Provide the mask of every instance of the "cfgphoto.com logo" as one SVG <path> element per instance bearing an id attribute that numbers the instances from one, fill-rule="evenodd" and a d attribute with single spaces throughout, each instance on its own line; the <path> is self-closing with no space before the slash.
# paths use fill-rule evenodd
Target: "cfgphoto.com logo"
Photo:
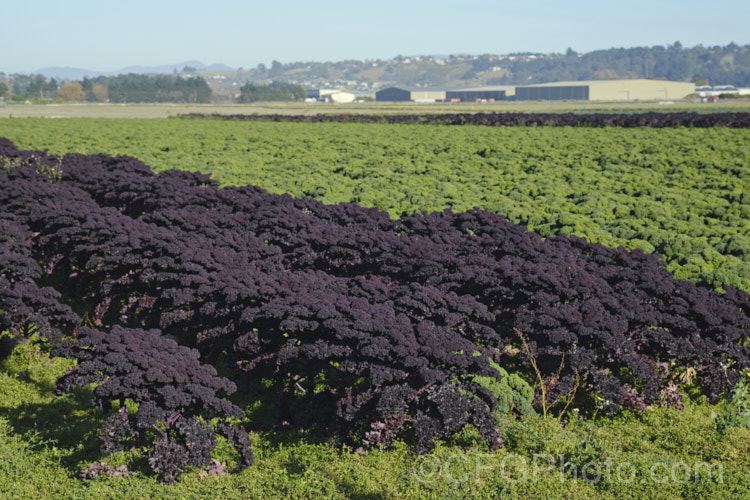
<path id="1" fill-rule="evenodd" d="M 587 462 L 582 464 L 572 463 L 565 458 L 546 454 L 536 454 L 531 458 L 515 454 L 502 455 L 488 454 L 471 455 L 453 454 L 441 457 L 421 456 L 416 459 L 410 472 L 411 476 L 421 483 L 449 482 L 462 483 L 475 481 L 498 480 L 508 483 L 536 482 L 543 477 L 555 477 L 561 482 L 580 479 L 592 483 L 636 483 L 651 482 L 656 484 L 697 482 L 714 482 L 723 483 L 723 465 L 717 462 L 711 463 L 704 462 L 688 463 L 681 461 L 665 460 L 637 467 L 629 462 L 613 463 L 609 460 Z"/>

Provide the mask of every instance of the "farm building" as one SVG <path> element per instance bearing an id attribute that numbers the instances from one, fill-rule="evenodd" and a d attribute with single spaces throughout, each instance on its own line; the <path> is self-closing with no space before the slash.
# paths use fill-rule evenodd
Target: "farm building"
<path id="1" fill-rule="evenodd" d="M 696 86 L 695 90 L 698 95 L 703 98 L 708 97 L 718 97 L 724 95 L 749 95 L 748 89 L 737 88 L 732 85 L 718 85 L 710 86 L 706 86 Z"/>
<path id="2" fill-rule="evenodd" d="M 480 100 L 489 100 L 502 101 L 515 94 L 515 86 L 488 86 L 486 87 L 481 87 L 447 90 L 446 93 L 446 101 L 459 100 L 465 102 Z"/>
<path id="3" fill-rule="evenodd" d="M 376 101 L 398 101 L 429 102 L 449 100 L 471 101 L 482 100 L 504 100 L 515 93 L 515 87 L 511 86 L 494 86 L 490 87 L 460 88 L 434 88 L 412 87 L 390 87 L 376 92 Z"/>
<path id="4" fill-rule="evenodd" d="M 516 100 L 577 100 L 600 101 L 652 101 L 681 99 L 695 92 L 695 85 L 691 83 L 657 80 L 634 79 L 632 80 L 606 80 L 555 82 L 542 84 L 521 86 L 516 87 Z"/>
<path id="5" fill-rule="evenodd" d="M 356 99 L 356 95 L 352 93 L 346 92 L 336 92 L 329 96 L 331 102 L 336 103 L 353 103 Z"/>
<path id="6" fill-rule="evenodd" d="M 413 101 L 417 102 L 436 101 L 441 101 L 446 99 L 446 91 L 443 89 L 433 89 L 418 87 L 389 87 L 376 92 L 376 101 Z"/>
<path id="7" fill-rule="evenodd" d="M 340 103 L 350 103 L 355 101 L 356 95 L 354 94 L 333 89 L 307 89 L 306 94 L 306 99 L 313 101 Z"/>

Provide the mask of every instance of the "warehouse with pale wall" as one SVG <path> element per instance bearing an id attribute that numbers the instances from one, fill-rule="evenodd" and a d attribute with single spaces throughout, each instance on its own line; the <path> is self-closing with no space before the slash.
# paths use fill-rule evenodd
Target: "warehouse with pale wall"
<path id="1" fill-rule="evenodd" d="M 653 101 L 680 100 L 695 92 L 695 85 L 691 83 L 660 80 L 635 79 L 631 80 L 606 80 L 555 82 L 534 85 L 483 87 L 455 89 L 391 87 L 376 92 L 376 101 L 403 101 L 420 102 L 461 101 L 465 102 L 479 101 L 526 100 L 536 101 L 541 100 L 629 101 Z"/>
<path id="2" fill-rule="evenodd" d="M 695 93 L 695 84 L 691 83 L 659 80 L 635 79 L 633 80 L 605 80 L 556 82 L 516 87 L 516 100 L 577 100 L 600 101 L 653 101 L 676 100 L 682 99 L 691 94 Z"/>

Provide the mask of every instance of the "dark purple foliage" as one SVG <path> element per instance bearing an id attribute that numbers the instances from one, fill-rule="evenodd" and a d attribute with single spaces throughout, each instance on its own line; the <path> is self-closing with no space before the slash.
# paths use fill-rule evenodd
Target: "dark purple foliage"
<path id="1" fill-rule="evenodd" d="M 58 380 L 58 390 L 64 391 L 94 383 L 98 384 L 94 390 L 94 406 L 106 412 L 114 405 L 121 408 L 110 415 L 101 427 L 102 452 L 108 454 L 120 450 L 126 438 L 146 435 L 146 431 L 157 429 L 162 437 L 152 443 L 149 462 L 156 473 L 164 473 L 164 482 L 173 482 L 186 467 L 202 467 L 210 462 L 210 454 L 216 444 L 214 433 L 209 424 L 202 422 L 198 416 L 208 421 L 215 417 L 231 417 L 243 419 L 245 414 L 225 397 L 236 391 L 234 383 L 218 376 L 214 367 L 200 364 L 198 352 L 161 335 L 158 330 L 127 329 L 115 325 L 109 334 L 87 328 L 81 328 L 78 346 L 70 349 L 67 355 L 76 358 L 80 364 Z M 124 405 L 127 399 L 139 404 L 138 412 L 131 416 Z M 247 435 L 246 430 L 237 428 L 234 432 Z M 247 453 L 241 447 L 239 453 Z"/>
<path id="2" fill-rule="evenodd" d="M 189 460 L 189 454 L 185 445 L 174 437 L 166 434 L 163 437 L 154 441 L 149 451 L 149 457 L 148 462 L 154 472 L 163 474 L 162 482 L 166 484 L 171 484 L 177 481 L 182 473 L 186 471 L 186 466 Z"/>
<path id="3" fill-rule="evenodd" d="M 111 414 L 103 424 L 100 429 L 101 452 L 108 455 L 123 450 L 123 443 L 128 437 L 137 435 L 138 431 L 130 415 L 127 407 L 123 406 L 117 411 Z"/>
<path id="4" fill-rule="evenodd" d="M 86 469 L 83 469 L 80 474 L 81 479 L 93 479 L 105 476 L 113 477 L 118 479 L 134 475 L 136 472 L 128 471 L 126 465 L 122 465 L 118 467 L 109 466 L 105 461 L 97 464 L 89 464 Z"/>
<path id="5" fill-rule="evenodd" d="M 0 212 L 0 332 L 9 331 L 14 337 L 3 337 L 0 341 L 0 358 L 7 356 L 21 339 L 35 332 L 48 340 L 55 347 L 61 347 L 65 344 L 61 329 L 73 334 L 81 320 L 67 305 L 59 303 L 60 294 L 51 287 L 40 287 L 37 283 L 42 274 L 42 269 L 33 257 L 32 246 L 33 234 L 12 213 Z"/>
<path id="6" fill-rule="evenodd" d="M 359 123 L 398 123 L 421 124 L 506 126 L 567 126 L 590 127 L 651 127 L 655 128 L 676 127 L 687 127 L 704 128 L 717 126 L 733 128 L 750 128 L 750 113 L 738 112 L 731 113 L 649 112 L 627 114 L 587 113 L 504 113 L 463 113 L 410 115 L 406 114 L 390 115 L 325 114 L 302 115 L 262 115 L 188 114 L 183 116 L 195 118 L 252 121 L 286 121 L 318 123 L 322 122 Z"/>

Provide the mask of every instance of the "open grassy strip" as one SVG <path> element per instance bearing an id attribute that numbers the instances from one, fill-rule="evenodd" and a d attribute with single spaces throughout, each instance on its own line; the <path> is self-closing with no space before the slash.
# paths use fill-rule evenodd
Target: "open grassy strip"
<path id="1" fill-rule="evenodd" d="M 723 283 L 750 291 L 750 167 L 749 130 L 709 129 L 667 129 L 503 128 L 372 124 L 233 122 L 183 119 L 165 120 L 51 120 L 29 119 L 0 121 L 0 136 L 7 136 L 22 148 L 46 148 L 59 155 L 66 152 L 125 154 L 138 157 L 158 171 L 173 168 L 213 173 L 223 185 L 257 184 L 271 192 L 313 197 L 327 203 L 352 202 L 381 208 L 396 217 L 404 213 L 440 211 L 447 207 L 459 213 L 475 206 L 504 215 L 546 237 L 560 233 L 575 234 L 612 247 L 620 245 L 663 254 L 675 275 L 718 289 Z"/>
<path id="2" fill-rule="evenodd" d="M 105 458 L 98 451 L 97 429 L 100 421 L 85 401 L 91 392 L 84 390 L 58 398 L 51 394 L 55 378 L 65 373 L 69 363 L 58 358 L 50 360 L 39 343 L 33 341 L 19 346 L 0 368 L 0 495 L 4 498 L 200 498 L 500 498 L 742 498 L 750 495 L 750 429 L 740 426 L 719 427 L 711 412 L 724 414 L 729 408 L 699 402 L 689 404 L 685 410 L 660 409 L 637 415 L 627 412 L 614 419 L 583 420 L 571 411 L 560 420 L 535 418 L 508 421 L 503 432 L 506 443 L 500 451 L 490 453 L 477 434 L 470 429 L 421 458 L 399 442 L 388 451 L 375 449 L 363 455 L 333 445 L 316 436 L 302 433 L 254 433 L 257 463 L 236 476 L 205 476 L 197 470 L 184 475 L 180 483 L 164 487 L 146 472 L 144 450 L 127 450 Z M 81 469 L 104 460 L 111 466 L 125 465 L 134 475 L 122 478 L 108 477 L 78 480 Z M 227 444 L 221 442 L 217 457 L 232 466 L 236 458 Z"/>

